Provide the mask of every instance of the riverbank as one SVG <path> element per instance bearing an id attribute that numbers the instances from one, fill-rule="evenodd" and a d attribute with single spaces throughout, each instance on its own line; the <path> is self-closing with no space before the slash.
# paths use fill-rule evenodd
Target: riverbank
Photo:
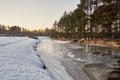
<path id="1" fill-rule="evenodd" d="M 79 40 L 75 43 L 80 44 L 87 44 L 95 46 L 109 47 L 116 48 L 120 48 L 120 39 L 115 40 L 114 38 L 113 40 L 107 39 L 96 39 L 90 40 L 86 39 L 88 40 L 82 39 L 77 39 Z M 54 39 L 57 40 L 66 41 L 70 41 L 72 39 L 62 38 L 56 38 L 58 39 Z"/>
<path id="2" fill-rule="evenodd" d="M 44 64 L 41 58 L 41 57 L 36 56 L 39 54 L 33 49 L 35 48 L 38 41 L 37 40 L 26 37 L 0 37 L 0 43 L 1 41 L 0 46 L 0 80 L 53 80 L 52 76 L 51 75 L 48 71 L 49 70 L 44 69 Z"/>
<path id="3" fill-rule="evenodd" d="M 87 40 L 81 39 L 80 41 L 79 39 L 77 43 L 80 44 L 88 44 L 98 46 L 111 47 L 116 48 L 120 48 L 120 40 L 111 40 L 101 39 L 103 40 L 99 39 Z"/>

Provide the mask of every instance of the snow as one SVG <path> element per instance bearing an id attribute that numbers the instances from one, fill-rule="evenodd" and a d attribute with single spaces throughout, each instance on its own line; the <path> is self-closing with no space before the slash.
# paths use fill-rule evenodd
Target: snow
<path id="1" fill-rule="evenodd" d="M 54 40 L 54 43 L 62 43 L 60 44 L 70 43 L 70 41 L 66 41 Z"/>
<path id="2" fill-rule="evenodd" d="M 4 46 L 10 44 L 17 42 L 21 40 L 23 40 L 21 36 L 21 38 L 19 37 L 0 37 L 0 46 Z"/>
<path id="3" fill-rule="evenodd" d="M 82 61 L 87 61 L 87 60 L 79 58 L 76 58 L 75 55 L 72 54 L 72 52 L 68 52 L 70 53 L 67 53 L 67 56 L 71 59 L 77 62 Z"/>
<path id="4" fill-rule="evenodd" d="M 64 51 L 61 43 L 68 43 L 68 41 L 62 41 L 64 42 L 60 41 L 52 40 L 50 38 L 48 39 L 39 38 L 41 41 L 39 45 L 38 44 L 38 49 L 37 50 L 39 53 L 42 59 L 45 63 L 46 66 L 48 70 L 51 74 L 55 80 L 74 80 L 67 72 L 65 68 L 62 64 L 61 61 L 63 57 L 63 53 L 65 53 L 61 51 Z M 55 45 L 58 44 L 59 44 L 60 42 L 61 46 L 59 45 Z"/>
<path id="5" fill-rule="evenodd" d="M 78 62 L 81 61 L 87 61 L 87 60 L 79 58 L 78 58 L 74 60 Z"/>
<path id="6" fill-rule="evenodd" d="M 37 52 L 33 50 L 35 49 L 32 47 L 36 45 L 34 44 L 36 44 L 37 40 L 31 39 L 27 37 L 0 37 L 0 80 L 53 80 L 53 79 L 50 74 L 49 74 L 47 70 L 43 69 L 44 64 L 42 60 L 37 56 Z"/>
<path id="7" fill-rule="evenodd" d="M 73 56 L 72 52 L 69 52 L 67 55 L 69 56 L 67 57 L 74 58 L 74 54 Z"/>
<path id="8" fill-rule="evenodd" d="M 103 47 L 108 47 L 106 45 L 100 44 L 90 44 L 90 46 L 94 46 Z"/>

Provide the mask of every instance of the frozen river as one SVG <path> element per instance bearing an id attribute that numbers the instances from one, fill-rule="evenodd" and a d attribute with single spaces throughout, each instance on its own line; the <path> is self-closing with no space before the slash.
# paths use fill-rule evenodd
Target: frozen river
<path id="1" fill-rule="evenodd" d="M 119 67 L 120 59 L 120 51 L 119 49 L 115 49 L 103 47 L 90 46 L 80 45 L 66 41 L 51 40 L 50 38 L 45 38 L 47 39 L 40 38 L 39 40 L 41 41 L 39 45 L 38 46 L 37 50 L 39 53 L 41 57 L 45 63 L 48 70 L 52 75 L 55 80 L 100 80 L 120 80 L 120 65 Z"/>
<path id="2" fill-rule="evenodd" d="M 80 49 L 83 47 L 81 46 L 72 44 L 68 41 L 60 41 L 52 40 L 48 38 L 45 39 L 40 39 L 41 43 L 40 41 L 40 44 L 39 44 L 37 49 L 40 54 L 40 55 L 42 59 L 45 63 L 46 66 L 48 70 L 53 76 L 55 80 L 90 80 L 88 76 L 82 71 L 84 70 L 81 70 L 82 66 L 80 67 L 79 65 L 79 68 L 77 63 L 79 60 L 79 58 L 75 57 L 72 52 L 72 49 Z M 86 61 L 85 59 L 81 59 L 80 61 Z"/>

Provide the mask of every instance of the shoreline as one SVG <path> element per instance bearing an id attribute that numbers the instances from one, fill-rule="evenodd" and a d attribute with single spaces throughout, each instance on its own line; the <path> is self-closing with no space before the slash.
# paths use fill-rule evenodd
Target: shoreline
<path id="1" fill-rule="evenodd" d="M 94 40 L 85 39 L 87 40 L 83 39 L 78 39 L 78 41 L 74 43 L 86 45 L 87 44 L 92 46 L 96 46 L 107 47 L 116 48 L 120 48 L 120 40 L 116 40 L 112 39 L 114 40 L 106 39 L 92 39 Z M 56 39 L 52 39 L 55 40 L 67 41 L 71 41 L 71 39 L 63 38 L 58 38 Z"/>
<path id="2" fill-rule="evenodd" d="M 116 48 L 120 48 L 120 42 L 118 41 L 110 40 L 106 40 L 102 39 L 104 40 L 96 39 L 90 40 L 86 40 L 80 39 L 82 40 L 77 40 L 79 41 L 75 43 L 82 44 L 87 44 L 92 46 L 96 46 L 107 47 Z"/>

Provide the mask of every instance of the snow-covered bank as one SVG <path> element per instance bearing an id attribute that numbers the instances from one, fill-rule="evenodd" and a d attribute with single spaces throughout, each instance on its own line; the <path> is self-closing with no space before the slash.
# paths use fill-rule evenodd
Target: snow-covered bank
<path id="1" fill-rule="evenodd" d="M 41 41 L 38 47 L 38 49 L 37 49 L 40 54 L 41 57 L 45 63 L 45 65 L 46 65 L 48 70 L 51 74 L 55 80 L 74 80 L 67 72 L 63 65 L 62 65 L 61 61 L 63 57 L 63 52 L 61 51 L 64 51 L 62 45 L 55 45 L 58 44 L 64 44 L 69 42 L 63 41 L 54 41 L 56 40 L 52 41 L 51 39 L 43 39 L 39 38 Z"/>
<path id="2" fill-rule="evenodd" d="M 24 39 L 23 37 L 0 37 L 0 46 L 3 46 L 7 45 L 20 41 Z"/>
<path id="3" fill-rule="evenodd" d="M 0 80 L 53 80 L 49 73 L 47 71 L 43 69 L 43 65 L 44 65 L 40 58 L 38 57 L 36 52 L 35 52 L 33 47 L 37 41 L 36 40 L 25 37 L 14 38 L 6 37 L 7 38 L 4 37 L 0 38 Z"/>

